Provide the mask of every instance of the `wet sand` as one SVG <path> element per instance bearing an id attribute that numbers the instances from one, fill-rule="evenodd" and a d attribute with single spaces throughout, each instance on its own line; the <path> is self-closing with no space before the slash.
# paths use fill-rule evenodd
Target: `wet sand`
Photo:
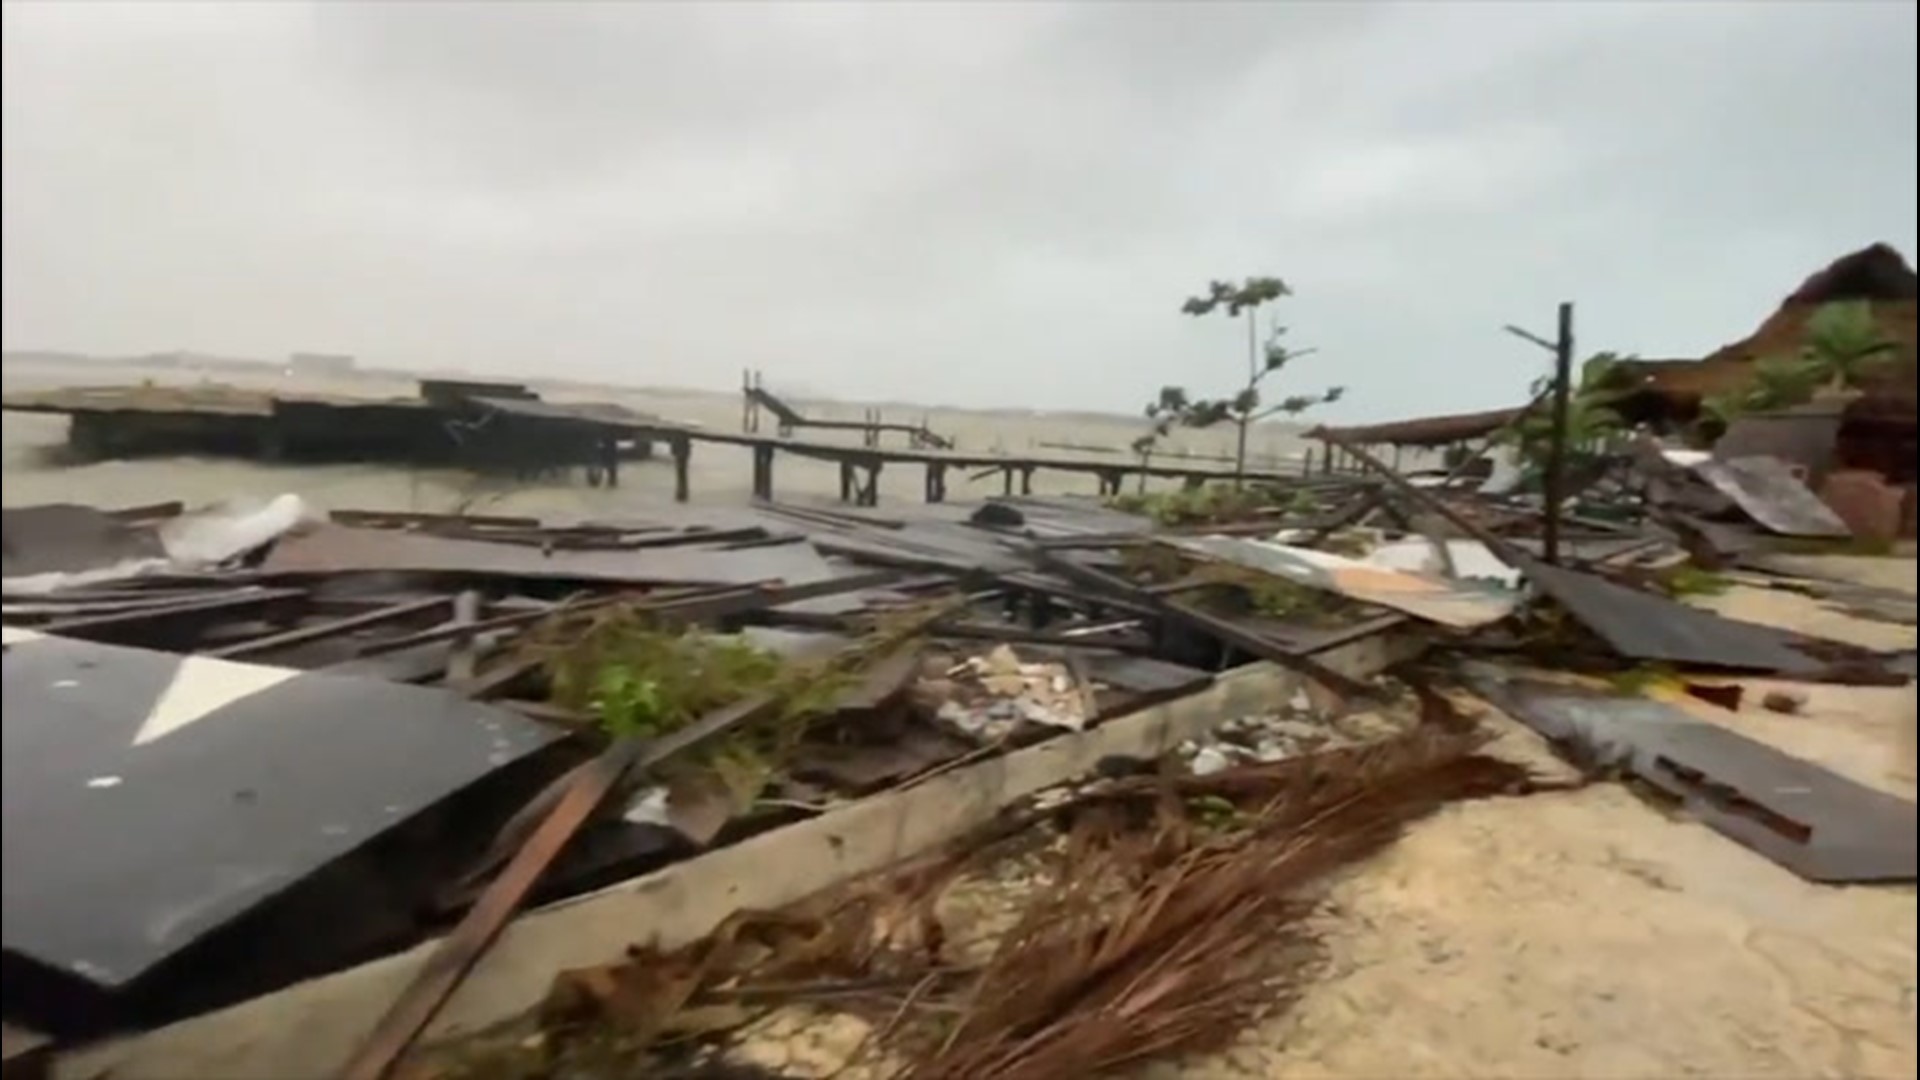
<path id="1" fill-rule="evenodd" d="M 62 465 L 49 452 L 65 443 L 66 419 L 58 416 L 6 413 L 0 425 L 4 440 L 3 502 L 10 507 L 61 500 L 111 507 L 180 499 L 194 506 L 231 498 L 264 499 L 292 491 L 321 507 L 451 512 L 458 509 L 539 515 L 604 515 L 671 501 L 672 471 L 669 461 L 634 462 L 624 469 L 619 490 L 589 489 L 582 480 L 528 483 L 478 477 L 465 471 L 365 465 L 276 465 L 229 458 L 163 458 Z M 886 420 L 925 423 L 966 450 L 1103 461 L 1132 460 L 1130 455 L 1059 449 L 1044 444 L 1124 448 L 1147 429 L 1144 419 L 1098 415 L 971 411 L 882 405 Z M 612 401 L 668 419 L 726 432 L 742 429 L 739 394 L 666 390 L 547 388 L 534 385 L 553 401 Z M 66 367 L 9 363 L 3 384 L 9 390 L 75 385 L 194 382 L 192 373 L 129 365 Z M 744 448 L 698 443 L 692 459 L 692 489 L 696 502 L 738 502 L 750 497 L 751 453 Z M 207 381 L 290 391 L 384 397 L 409 395 L 413 385 L 400 379 L 288 380 L 265 371 L 250 378 L 217 371 Z M 783 454 L 776 460 L 775 493 L 782 498 L 837 497 L 839 471 L 831 464 Z M 1250 437 L 1249 467 L 1271 469 L 1296 460 L 1305 447 L 1295 425 L 1263 424 Z M 1178 431 L 1166 445 L 1195 453 L 1231 455 L 1233 431 Z M 1042 471 L 1035 475 L 1035 493 L 1094 495 L 1098 489 L 1094 476 Z M 880 476 L 884 501 L 917 502 L 921 495 L 921 471 L 897 466 Z M 959 472 L 949 477 L 949 498 L 960 502 L 1000 493 L 998 476 L 974 481 Z M 865 405 L 795 400 L 793 405 L 814 417 L 858 420 Z M 807 441 L 859 444 L 855 432 L 805 433 Z M 904 446 L 904 435 L 888 434 L 883 446 Z M 1227 469 L 1225 462 L 1198 462 L 1202 468 Z M 763 415 L 762 432 L 773 432 L 773 420 Z"/>

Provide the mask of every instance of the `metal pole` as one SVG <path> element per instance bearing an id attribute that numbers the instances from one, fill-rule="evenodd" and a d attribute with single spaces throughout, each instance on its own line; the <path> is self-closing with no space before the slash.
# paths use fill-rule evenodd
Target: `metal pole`
<path id="1" fill-rule="evenodd" d="M 1551 438 L 1544 476 L 1545 511 L 1544 556 L 1549 565 L 1559 565 L 1559 539 L 1572 378 L 1573 340 L 1573 304 L 1564 301 L 1558 308 L 1558 333 L 1555 345 L 1555 377 L 1553 391 Z"/>

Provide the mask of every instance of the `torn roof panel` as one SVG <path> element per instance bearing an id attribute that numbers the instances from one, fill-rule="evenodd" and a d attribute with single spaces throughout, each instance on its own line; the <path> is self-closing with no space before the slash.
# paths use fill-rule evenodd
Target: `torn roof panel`
<path id="1" fill-rule="evenodd" d="M 1516 420 L 1525 410 L 1521 408 L 1508 408 L 1471 413 L 1442 415 L 1351 427 L 1327 427 L 1320 430 L 1342 441 L 1362 446 L 1380 444 L 1405 446 L 1434 447 L 1488 436 Z"/>
<path id="2" fill-rule="evenodd" d="M 1731 619 L 1651 593 L 1642 592 L 1595 576 L 1530 560 L 1524 569 L 1527 578 L 1623 657 L 1638 660 L 1806 677 L 1822 676 L 1831 666 L 1796 647 L 1803 638 L 1775 628 Z"/>
<path id="3" fill-rule="evenodd" d="M 1512 677 L 1486 664 L 1468 667 L 1469 684 L 1486 698 L 1549 739 L 1609 767 L 1622 767 L 1680 800 L 1690 814 L 1717 831 L 1813 882 L 1910 882 L 1916 877 L 1915 804 L 1866 786 L 1722 726 L 1698 720 L 1662 702 Z"/>
<path id="4" fill-rule="evenodd" d="M 1203 537 L 1162 538 L 1162 542 L 1194 555 L 1225 562 L 1404 613 L 1433 623 L 1461 629 L 1472 629 L 1488 625 L 1512 614 L 1520 599 L 1518 594 L 1442 577 L 1382 566 L 1322 551 L 1248 539 L 1215 535 Z"/>
<path id="5" fill-rule="evenodd" d="M 1769 456 L 1751 456 L 1725 460 L 1710 459 L 1691 463 L 1691 471 L 1737 505 L 1742 512 L 1762 526 L 1782 536 L 1841 539 L 1852 537 L 1852 530 L 1780 459 Z"/>
<path id="6" fill-rule="evenodd" d="M 1518 589 L 1521 583 L 1521 573 L 1500 560 L 1482 541 L 1470 539 L 1448 539 L 1443 541 L 1447 558 L 1453 565 L 1453 576 L 1465 581 L 1483 581 L 1509 589 Z M 1384 543 L 1374 549 L 1364 561 L 1373 565 L 1413 572 L 1431 572 L 1439 558 L 1432 541 L 1422 536 L 1410 536 Z"/>
<path id="7" fill-rule="evenodd" d="M 164 559 L 165 551 L 156 532 L 151 526 L 131 525 L 93 507 L 71 504 L 49 504 L 0 510 L 0 576 L 8 579 L 47 574 L 63 574 L 103 568 L 122 563 L 134 563 Z"/>
<path id="8" fill-rule="evenodd" d="M 121 989 L 225 925 L 442 800 L 551 744 L 559 734 L 514 714 L 436 690 L 73 640 L 9 629 L 4 661 L 3 788 L 4 948 L 99 988 Z"/>

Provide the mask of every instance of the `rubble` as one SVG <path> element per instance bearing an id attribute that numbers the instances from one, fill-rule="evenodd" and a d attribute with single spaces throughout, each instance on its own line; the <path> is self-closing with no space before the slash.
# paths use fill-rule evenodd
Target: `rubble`
<path id="1" fill-rule="evenodd" d="M 1065 663 L 1023 663 L 1011 646 L 999 645 L 983 655 L 968 658 L 945 673 L 945 677 L 923 692 L 938 699 L 935 718 L 984 743 L 1007 740 L 1023 723 L 1070 731 L 1080 731 L 1095 718 L 1088 705 L 1097 688 L 1079 683 Z"/>
<path id="2" fill-rule="evenodd" d="M 1720 507 L 1625 482 L 1591 486 L 1559 525 L 1559 566 L 1538 555 L 1540 511 L 1522 499 L 1415 483 L 1354 447 L 1371 477 L 1317 479 L 1290 511 L 1178 530 L 1071 500 L 1013 499 L 894 517 L 773 504 L 605 522 L 344 514 L 267 531 L 214 562 L 7 592 L 9 702 L 37 642 L 223 656 L 295 676 L 409 686 L 538 729 L 556 750 L 431 835 L 394 828 L 341 860 L 362 874 L 445 851 L 411 899 L 438 921 L 384 937 L 380 967 L 385 992 L 314 1059 L 363 1080 L 438 1058 L 453 1015 L 472 1017 L 461 982 L 501 968 L 520 990 L 561 970 L 539 1031 L 508 1049 L 553 1068 L 588 1050 L 632 1064 L 667 1043 L 710 1064 L 818 1076 L 883 1060 L 910 1076 L 1052 1076 L 1067 1060 L 1092 1071 L 1219 1046 L 1311 985 L 1320 881 L 1448 801 L 1539 790 L 1539 774 L 1482 756 L 1484 735 L 1448 702 L 1476 696 L 1528 712 L 1475 672 L 1550 667 L 1625 683 L 1652 662 L 1728 711 L 1804 712 L 1787 689 L 1748 695 L 1724 679 L 1743 672 L 1837 685 L 1906 685 L 1912 673 L 1893 653 L 1714 615 L 1679 584 L 1697 568 L 1680 517 L 1757 537 L 1795 479 L 1767 467 L 1763 503 L 1740 480 Z M 1688 732 L 1688 740 L 1599 758 L 1657 783 L 1690 815 L 1816 879 L 1912 880 L 1911 852 L 1830 847 L 1824 836 L 1911 811 L 1911 802 L 1871 798 L 1752 749 L 1740 734 Z M 572 933 L 564 962 L 527 953 L 556 943 L 563 914 L 672 895 L 681 930 L 624 924 L 620 941 Z M 703 880 L 785 848 L 813 862 L 766 887 L 767 906 L 642 882 Z M 1767 836 L 1717 798 L 1716 757 L 1747 762 L 1747 801 L 1788 822 Z M 97 1016 L 31 1018 L 83 1060 Z M 1759 774 L 1796 776 L 1825 800 L 1814 810 L 1750 786 Z M 6 869 L 32 881 L 52 855 L 12 841 Z M 217 1029 L 216 1011 L 152 1033 L 155 1047 Z M 1279 927 L 1262 948 L 1247 948 L 1232 929 L 1250 918 Z M 256 1041 L 230 1059 L 258 1072 L 272 1051 Z M 1774 584 L 1839 595 L 1778 565 Z M 1681 468 L 1704 489 L 1746 473 Z M 299 764 L 269 741 L 258 754 L 269 770 Z M 1181 975 L 1147 996 L 1135 978 L 1178 969 Z M 138 1077 L 140 1050 L 99 1050 Z M 123 538 L 89 559 L 109 567 L 126 560 Z M 221 949 L 255 948 L 239 918 Z M 202 1013 L 234 999 L 181 997 Z M 10 778 L 7 822 L 26 808 Z M 264 822 L 252 843 L 282 843 Z M 1385 668 L 1424 650 L 1419 668 Z"/>

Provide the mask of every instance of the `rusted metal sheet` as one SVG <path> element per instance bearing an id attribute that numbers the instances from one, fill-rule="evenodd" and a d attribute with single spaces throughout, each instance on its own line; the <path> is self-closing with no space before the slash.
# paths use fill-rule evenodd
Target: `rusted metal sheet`
<path id="1" fill-rule="evenodd" d="M 1783 536 L 1815 538 L 1847 538 L 1853 534 L 1846 524 L 1797 477 L 1785 463 L 1774 457 L 1754 456 L 1727 460 L 1709 459 L 1692 464 L 1691 471 L 1739 507 L 1742 512 L 1762 526 Z"/>
<path id="2" fill-rule="evenodd" d="M 1161 542 L 1196 556 L 1229 563 L 1303 585 L 1406 613 L 1430 622 L 1458 629 L 1483 627 L 1511 615 L 1519 603 L 1519 593 L 1370 563 L 1327 552 L 1235 537 L 1209 536 L 1189 538 L 1162 538 Z"/>
<path id="3" fill-rule="evenodd" d="M 1690 816 L 1810 881 L 1829 883 L 1906 882 L 1916 880 L 1915 804 L 1853 781 L 1719 725 L 1697 720 L 1662 702 L 1508 677 L 1496 669 L 1474 664 L 1468 678 L 1477 693 L 1593 765 L 1623 768 L 1677 800 Z"/>
<path id="4" fill-rule="evenodd" d="M 1821 677 L 1832 664 L 1803 650 L 1806 639 L 1772 627 L 1731 619 L 1694 608 L 1665 597 L 1632 589 L 1592 575 L 1534 562 L 1524 568 L 1528 579 L 1607 643 L 1617 654 L 1630 659 L 1805 677 Z"/>

